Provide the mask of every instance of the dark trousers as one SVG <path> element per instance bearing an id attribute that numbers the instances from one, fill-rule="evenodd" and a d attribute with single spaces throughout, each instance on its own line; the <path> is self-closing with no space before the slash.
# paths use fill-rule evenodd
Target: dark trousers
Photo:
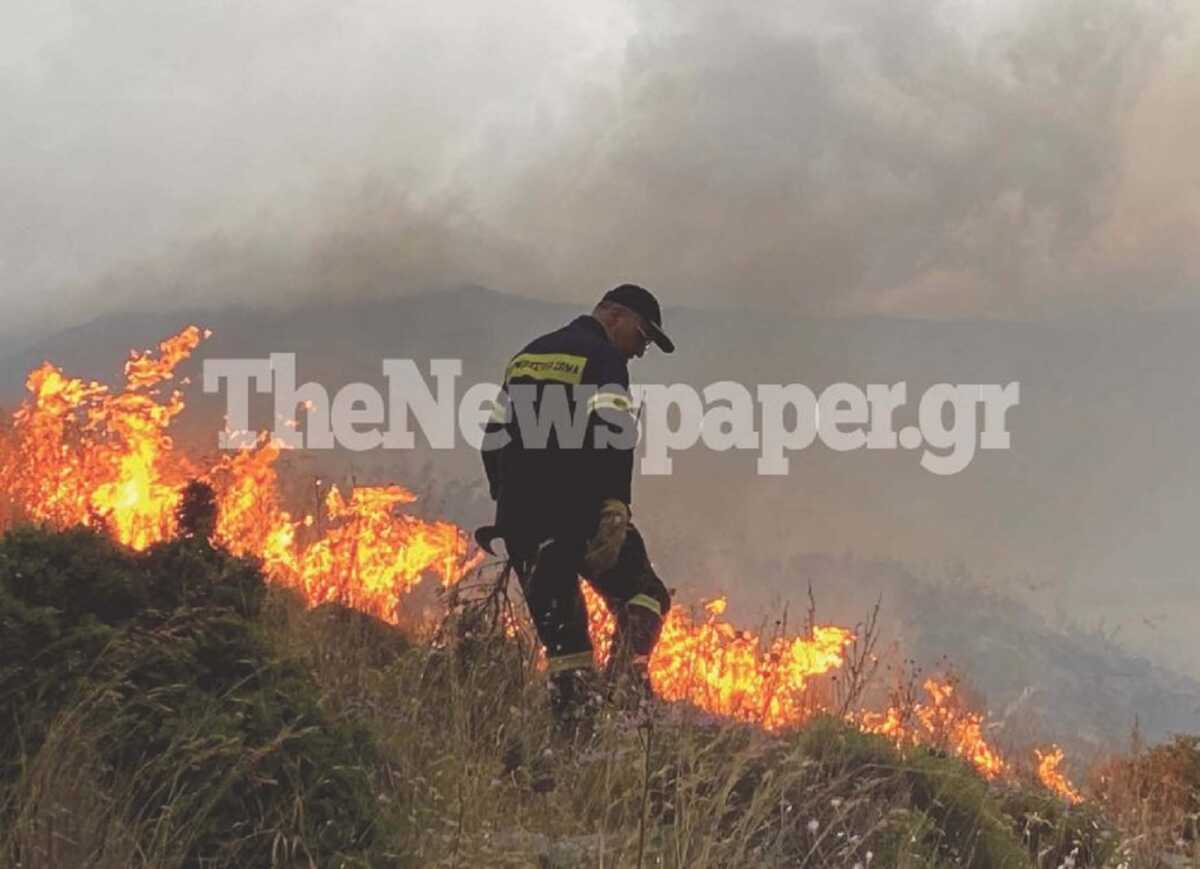
<path id="1" fill-rule="evenodd" d="M 588 630 L 587 610 L 579 582 L 583 567 L 584 541 L 554 540 L 539 546 L 518 544 L 513 551 L 513 562 L 539 637 L 546 651 L 550 674 L 592 666 L 592 646 Z M 650 654 L 670 605 L 670 595 L 650 564 L 643 537 L 631 524 L 615 566 L 601 575 L 586 578 L 616 618 L 618 635 L 614 640 L 614 649 L 628 643 L 631 655 L 644 657 Z"/>

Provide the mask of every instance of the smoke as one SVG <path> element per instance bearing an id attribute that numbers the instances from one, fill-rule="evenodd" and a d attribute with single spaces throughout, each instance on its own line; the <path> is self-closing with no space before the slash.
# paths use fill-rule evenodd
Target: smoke
<path id="1" fill-rule="evenodd" d="M 282 304 L 319 297 L 364 297 L 472 283 L 578 302 L 621 280 L 639 280 L 682 302 L 751 304 L 806 313 L 875 312 L 937 316 L 1047 316 L 1078 311 L 1195 303 L 1200 190 L 1196 19 L 1170 4 L 1145 0 L 1012 0 L 1006 3 L 861 0 L 801 4 L 624 0 L 587 14 L 523 0 L 501 5 L 465 0 L 432 5 L 361 0 L 279 0 L 241 5 L 133 0 L 10 4 L 0 42 L 0 111 L 6 119 L 0 168 L 0 332 L 67 325 L 104 310 L 127 305 Z"/>
<path id="2" fill-rule="evenodd" d="M 1178 20 L 1167 8 L 1119 1 L 1047 3 L 1020 12 L 1005 23 L 980 21 L 968 5 L 867 1 L 808 5 L 800 16 L 792 4 L 756 4 L 752 12 L 724 2 L 692 4 L 655 17 L 647 10 L 629 49 L 619 88 L 608 100 L 581 104 L 544 160 L 528 168 L 502 199 L 519 205 L 524 240 L 569 238 L 571 243 L 549 248 L 559 283 L 601 273 L 614 260 L 651 282 L 708 301 L 737 298 L 775 307 L 812 311 L 1027 315 L 1074 303 L 1108 274 L 1106 237 L 1128 221 L 1140 228 L 1121 258 L 1122 281 L 1103 281 L 1112 297 L 1122 290 L 1151 302 L 1143 273 L 1166 276 L 1145 215 L 1131 214 L 1149 191 L 1143 150 L 1157 148 L 1161 131 L 1143 119 L 1160 89 L 1186 102 L 1188 51 L 1163 49 Z M 1157 184 L 1179 232 L 1168 244 L 1174 260 L 1192 257 L 1182 226 L 1196 229 L 1195 189 L 1177 192 Z M 1197 171 L 1173 162 L 1194 180 Z"/>

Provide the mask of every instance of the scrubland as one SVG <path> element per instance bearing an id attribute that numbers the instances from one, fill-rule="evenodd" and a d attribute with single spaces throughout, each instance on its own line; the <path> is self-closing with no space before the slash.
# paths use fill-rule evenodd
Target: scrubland
<path id="1" fill-rule="evenodd" d="M 1132 745 L 1097 765 L 1080 785 L 1085 800 L 1071 805 L 1022 772 L 988 782 L 967 764 L 934 746 L 904 748 L 826 714 L 773 732 L 707 715 L 683 703 L 601 708 L 592 731 L 569 740 L 552 727 L 544 676 L 522 631 L 472 605 L 453 603 L 438 629 L 398 628 L 331 603 L 312 609 L 287 589 L 267 584 L 257 566 L 196 539 L 178 539 L 135 554 L 94 530 L 56 532 L 29 527 L 10 530 L 0 541 L 0 863 L 10 867 L 489 866 L 1136 867 L 1199 866 L 1200 739 L 1184 735 L 1159 746 Z"/>

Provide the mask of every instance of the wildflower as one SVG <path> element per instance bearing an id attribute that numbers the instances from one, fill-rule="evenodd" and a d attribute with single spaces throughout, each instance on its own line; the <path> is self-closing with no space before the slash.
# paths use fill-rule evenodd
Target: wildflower
<path id="1" fill-rule="evenodd" d="M 816 834 L 820 826 L 819 821 L 815 818 L 808 821 L 807 828 L 810 834 Z"/>

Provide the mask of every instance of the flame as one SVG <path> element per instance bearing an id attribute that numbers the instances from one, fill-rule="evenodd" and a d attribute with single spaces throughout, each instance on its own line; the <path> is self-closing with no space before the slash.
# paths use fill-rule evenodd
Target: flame
<path id="1" fill-rule="evenodd" d="M 417 497 L 399 486 L 355 487 L 347 496 L 334 487 L 325 494 L 320 522 L 310 515 L 296 518 L 283 508 L 276 465 L 281 446 L 262 437 L 253 449 L 223 454 L 211 467 L 199 467 L 174 447 L 167 428 L 186 406 L 177 390 L 161 396 L 162 385 L 174 379 L 175 371 L 211 333 L 192 325 L 161 343 L 156 351 L 132 352 L 126 364 L 124 389 L 115 393 L 103 384 L 70 378 L 48 361 L 28 376 L 28 395 L 0 445 L 0 491 L 30 519 L 59 527 L 79 524 L 106 529 L 123 544 L 139 551 L 173 536 L 183 486 L 194 478 L 211 483 L 220 513 L 213 540 L 236 554 L 259 557 L 269 578 L 300 590 L 310 605 L 337 600 L 395 623 L 400 598 L 428 573 L 447 585 L 458 581 L 482 559 L 468 554 L 469 536 L 451 523 L 425 521 L 397 511 Z"/>
<path id="2" fill-rule="evenodd" d="M 890 737 L 898 746 L 927 745 L 953 754 L 969 762 L 989 780 L 1009 772 L 1010 766 L 983 735 L 983 715 L 967 709 L 956 689 L 956 684 L 950 679 L 929 678 L 922 685 L 931 702 L 894 703 L 883 713 L 864 712 L 854 719 L 862 730 Z"/>
<path id="3" fill-rule="evenodd" d="M 191 325 L 153 350 L 131 353 L 124 370 L 125 384 L 118 393 L 99 383 L 72 378 L 48 361 L 29 375 L 26 399 L 0 437 L 0 528 L 18 516 L 60 527 L 81 524 L 104 529 L 137 551 L 173 537 L 183 487 L 194 478 L 211 484 L 220 510 L 213 540 L 236 554 L 258 557 L 268 578 L 298 590 L 310 605 L 335 600 L 396 623 L 402 598 L 427 574 L 449 587 L 482 562 L 482 553 L 470 553 L 468 534 L 451 523 L 424 520 L 400 511 L 417 497 L 401 486 L 356 487 L 346 494 L 335 487 L 321 493 L 318 515 L 295 516 L 283 506 L 277 464 L 283 446 L 262 435 L 251 450 L 227 452 L 210 465 L 197 465 L 175 448 L 167 429 L 185 407 L 180 392 L 161 393 L 177 369 L 211 333 Z M 802 723 L 817 712 L 827 711 L 816 679 L 841 668 L 854 633 L 842 627 L 815 625 L 803 636 L 762 637 L 723 620 L 727 600 L 712 599 L 696 614 L 681 606 L 672 607 L 650 664 L 651 686 L 664 699 L 688 702 L 711 713 L 773 729 Z M 923 684 L 930 702 L 896 705 L 881 713 L 855 713 L 850 719 L 864 730 L 888 736 L 901 746 L 931 744 L 967 760 L 990 779 L 1009 772 L 1010 766 L 983 737 L 983 716 L 966 708 L 952 681 L 930 679 Z M 598 664 L 607 658 L 614 625 L 608 610 L 584 584 Z M 1062 750 L 1038 753 L 1039 775 L 1049 788 L 1074 801 L 1080 798 L 1060 772 Z"/>
<path id="4" fill-rule="evenodd" d="M 212 336 L 211 330 L 201 330 L 195 326 L 189 326 L 177 335 L 160 342 L 158 349 L 159 356 L 157 359 L 151 349 L 143 352 L 132 351 L 124 368 L 128 390 L 135 391 L 148 389 L 174 377 L 174 369 L 189 357 L 202 341 Z"/>
<path id="5" fill-rule="evenodd" d="M 815 625 L 809 637 L 777 637 L 767 643 L 754 632 L 739 630 L 722 619 L 728 601 L 721 596 L 704 604 L 705 617 L 697 622 L 684 607 L 672 607 L 650 662 L 650 675 L 655 694 L 667 700 L 684 700 L 710 713 L 757 724 L 769 730 L 802 723 L 818 713 L 831 711 L 813 691 L 814 678 L 841 668 L 846 648 L 855 640 L 854 633 L 842 627 Z M 865 712 L 849 715 L 850 720 L 865 731 L 886 736 L 902 748 L 926 745 L 951 753 L 972 764 L 985 777 L 992 780 L 1010 772 L 1010 765 L 983 735 L 984 715 L 967 709 L 952 680 L 929 678 L 922 685 L 930 700 L 924 703 L 894 704 L 883 713 Z M 583 587 L 589 611 L 590 629 L 599 666 L 607 659 L 615 622 L 597 594 L 585 583 Z"/>
<path id="6" fill-rule="evenodd" d="M 663 699 L 688 702 L 711 713 L 761 725 L 767 729 L 799 724 L 825 708 L 811 693 L 813 678 L 840 668 L 844 661 L 843 651 L 855 638 L 851 631 L 835 626 L 814 626 L 811 637 L 776 637 L 768 642 L 753 632 L 739 630 L 721 618 L 727 604 L 723 596 L 704 605 L 705 617 L 697 622 L 684 606 L 671 608 L 650 662 L 650 680 L 655 693 Z M 615 622 L 597 595 L 584 583 L 596 653 L 601 664 L 607 657 Z"/>
<path id="7" fill-rule="evenodd" d="M 310 601 L 339 600 L 351 606 L 378 615 L 397 613 L 402 596 L 412 589 L 427 573 L 435 574 L 444 586 L 455 583 L 482 558 L 467 559 L 468 539 L 455 525 L 444 522 L 430 522 L 393 511 L 396 506 L 415 502 L 416 496 L 400 486 L 355 488 L 347 501 L 337 488 L 330 489 L 325 504 L 329 525 L 321 538 L 304 550 L 296 576 Z"/>
<path id="8" fill-rule="evenodd" d="M 1060 770 L 1064 757 L 1064 751 L 1056 745 L 1052 745 L 1045 753 L 1035 748 L 1034 753 L 1037 764 L 1037 774 L 1040 781 L 1050 790 L 1067 801 L 1073 804 L 1081 802 L 1084 798 Z"/>
<path id="9" fill-rule="evenodd" d="M 172 377 L 175 365 L 189 356 L 205 335 L 194 325 L 160 344 L 158 358 L 150 351 L 132 354 L 125 367 L 126 387 L 115 395 L 105 385 L 68 377 L 49 361 L 30 374 L 26 386 L 31 396 L 16 413 L 4 456 L 0 460 L 0 488 L 34 520 L 62 526 L 78 523 L 109 529 L 117 539 L 138 550 L 171 535 L 182 484 L 195 472 L 187 460 L 175 452 L 166 428 L 185 406 L 178 390 L 160 400 L 153 389 Z"/>
<path id="10" fill-rule="evenodd" d="M 723 615 L 727 607 L 727 600 L 723 595 L 704 604 L 704 609 L 709 613 L 715 616 Z"/>

